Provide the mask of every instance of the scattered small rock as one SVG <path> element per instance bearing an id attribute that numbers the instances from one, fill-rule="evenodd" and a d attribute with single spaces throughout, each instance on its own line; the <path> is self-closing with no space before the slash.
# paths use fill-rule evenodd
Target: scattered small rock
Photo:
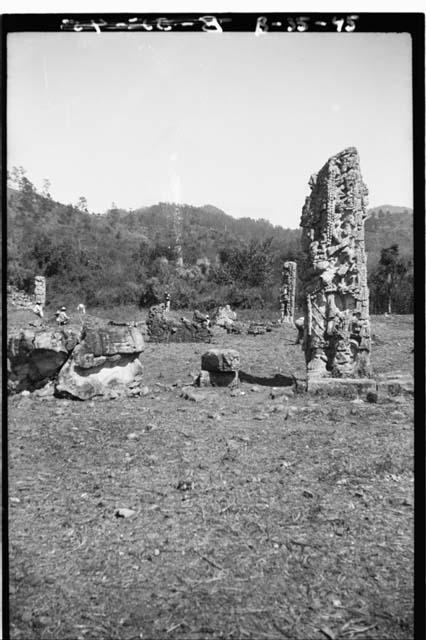
<path id="1" fill-rule="evenodd" d="M 356 398 L 352 400 L 349 402 L 352 404 L 364 404 L 364 401 L 360 398 Z"/>
<path id="2" fill-rule="evenodd" d="M 185 481 L 179 481 L 176 487 L 178 490 L 183 491 L 188 491 L 193 489 L 194 487 L 194 483 L 192 480 L 189 480 Z"/>
<path id="3" fill-rule="evenodd" d="M 305 497 L 309 498 L 313 498 L 314 496 L 314 495 L 311 491 L 307 490 L 303 490 L 303 494 L 301 494 Z"/>
<path id="4" fill-rule="evenodd" d="M 196 391 L 192 388 L 187 386 L 188 387 L 183 387 L 181 393 L 180 392 L 180 397 L 194 402 L 198 402 L 202 401 L 206 399 L 206 396 L 198 391 Z"/>
<path id="5" fill-rule="evenodd" d="M 275 405 L 272 410 L 274 413 L 281 412 L 285 411 L 287 408 L 284 404 L 280 403 L 276 405 Z"/>
<path id="6" fill-rule="evenodd" d="M 265 413 L 257 413 L 259 414 L 255 414 L 254 417 L 255 420 L 263 420 L 268 418 L 269 416 L 269 414 Z"/>
<path id="7" fill-rule="evenodd" d="M 293 396 L 294 392 L 292 387 L 279 387 L 277 388 L 273 388 L 270 393 L 270 398 L 274 399 L 278 398 L 282 398 L 286 396 Z"/>
<path id="8" fill-rule="evenodd" d="M 229 395 L 232 397 L 236 397 L 240 396 L 245 395 L 245 392 L 241 390 L 237 389 L 233 389 L 230 393 Z"/>
<path id="9" fill-rule="evenodd" d="M 129 434 L 128 433 L 127 438 L 129 440 L 138 440 L 139 438 L 138 434 L 133 432 Z"/>
<path id="10" fill-rule="evenodd" d="M 148 432 L 155 430 L 158 428 L 157 425 L 153 424 L 154 423 L 150 423 L 145 426 L 145 431 Z"/>
<path id="11" fill-rule="evenodd" d="M 253 385 L 252 387 L 251 385 L 250 391 L 255 392 L 260 392 L 261 390 L 259 386 L 255 385 Z"/>
<path id="12" fill-rule="evenodd" d="M 28 390 L 24 390 L 21 392 L 21 396 L 24 397 L 29 397 L 30 395 L 30 391 Z"/>
<path id="13" fill-rule="evenodd" d="M 140 390 L 140 394 L 141 396 L 145 396 L 149 394 L 150 392 L 150 390 L 148 386 L 142 386 Z"/>
<path id="14" fill-rule="evenodd" d="M 120 508 L 116 510 L 114 515 L 118 518 L 128 518 L 132 516 L 136 513 L 134 510 L 127 508 Z"/>
<path id="15" fill-rule="evenodd" d="M 371 391 L 369 391 L 366 396 L 367 403 L 368 402 L 373 403 L 377 403 L 378 399 L 378 395 L 377 392 Z"/>

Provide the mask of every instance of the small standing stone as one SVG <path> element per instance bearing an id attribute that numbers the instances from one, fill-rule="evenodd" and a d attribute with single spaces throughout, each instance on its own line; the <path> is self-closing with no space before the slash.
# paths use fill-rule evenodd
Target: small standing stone
<path id="1" fill-rule="evenodd" d="M 196 382 L 200 386 L 234 386 L 238 384 L 238 373 L 240 365 L 240 357 L 238 351 L 231 349 L 222 350 L 216 349 L 211 349 L 202 355 L 201 362 L 201 370 Z"/>

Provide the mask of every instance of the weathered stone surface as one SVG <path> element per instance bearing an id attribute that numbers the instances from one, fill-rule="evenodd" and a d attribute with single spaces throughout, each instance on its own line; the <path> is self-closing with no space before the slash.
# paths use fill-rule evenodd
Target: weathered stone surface
<path id="1" fill-rule="evenodd" d="M 209 327 L 209 323 L 205 319 L 201 320 L 195 317 L 191 320 L 182 317 L 179 321 L 167 317 L 164 303 L 150 308 L 146 324 L 150 342 L 171 342 L 175 343 L 186 342 L 210 342 L 213 334 Z"/>
<path id="2" fill-rule="evenodd" d="M 144 347 L 144 343 L 142 333 L 138 328 L 128 325 L 118 325 L 109 323 L 105 326 L 97 327 L 83 325 L 82 341 L 80 345 L 85 352 L 91 354 L 95 357 L 102 356 L 111 356 L 117 354 L 123 354 L 140 353 Z"/>
<path id="3" fill-rule="evenodd" d="M 240 356 L 238 351 L 231 349 L 222 350 L 216 349 L 211 349 L 203 354 L 201 360 L 201 368 L 206 371 L 217 372 L 233 372 L 238 371 L 240 364 Z"/>
<path id="4" fill-rule="evenodd" d="M 55 378 L 79 338 L 78 333 L 69 330 L 65 331 L 57 329 L 53 330 L 41 331 L 23 330 L 10 336 L 8 341 L 7 352 L 9 372 L 9 391 L 19 392 L 24 389 L 33 390 L 41 387 L 51 380 Z"/>
<path id="5" fill-rule="evenodd" d="M 320 378 L 313 377 L 308 378 L 307 389 L 310 393 L 316 393 L 328 395 L 336 395 L 354 398 L 367 395 L 370 392 L 376 393 L 376 381 L 370 378 Z"/>
<path id="6" fill-rule="evenodd" d="M 265 324 L 257 323 L 251 323 L 248 328 L 247 333 L 250 335 L 262 335 L 266 333 L 267 329 Z"/>
<path id="7" fill-rule="evenodd" d="M 238 371 L 213 371 L 201 370 L 199 375 L 196 381 L 196 385 L 203 387 L 211 386 L 218 387 L 233 387 L 238 385 L 239 381 L 238 375 Z"/>
<path id="8" fill-rule="evenodd" d="M 242 333 L 244 329 L 244 325 L 242 322 L 238 321 L 232 321 L 234 322 L 229 322 L 225 327 L 226 330 L 228 334 L 240 334 Z"/>
<path id="9" fill-rule="evenodd" d="M 136 327 L 125 324 L 109 324 L 97 326 L 93 320 L 83 326 L 82 337 L 80 342 L 74 349 L 71 356 L 59 373 L 56 391 L 61 394 L 68 394 L 76 398 L 84 400 L 100 395 L 108 397 L 117 397 L 121 395 L 136 395 L 139 387 L 142 383 L 142 366 L 139 356 L 145 346 L 141 332 Z"/>
<path id="10" fill-rule="evenodd" d="M 102 364 L 89 368 L 79 367 L 72 356 L 60 370 L 56 387 L 56 391 L 85 401 L 96 396 L 115 397 L 127 395 L 135 395 L 135 383 L 141 385 L 143 368 L 138 354 L 123 354 L 119 359 L 107 357 Z"/>
<path id="11" fill-rule="evenodd" d="M 44 276 L 36 276 L 34 283 L 34 293 L 35 303 L 41 305 L 39 306 L 44 307 L 46 303 L 46 280 Z"/>
<path id="12" fill-rule="evenodd" d="M 237 316 L 236 312 L 232 311 L 230 305 L 226 305 L 224 306 L 220 306 L 216 309 L 212 315 L 212 324 L 226 328 L 231 327 L 232 323 L 236 321 Z"/>
<path id="13" fill-rule="evenodd" d="M 195 387 L 185 386 L 187 387 L 183 387 L 180 393 L 180 397 L 195 402 L 201 402 L 206 400 L 206 396 L 202 393 L 194 388 Z"/>
<path id="14" fill-rule="evenodd" d="M 370 333 L 366 261 L 364 242 L 364 222 L 367 215 L 367 189 L 361 177 L 358 154 L 355 148 L 349 148 L 329 159 L 317 175 L 313 175 L 310 180 L 311 194 L 306 199 L 302 214 L 301 225 L 303 229 L 302 244 L 308 259 L 308 267 L 305 280 L 305 328 L 304 347 L 308 377 L 364 377 L 370 375 Z"/>
<path id="15" fill-rule="evenodd" d="M 34 297 L 21 290 L 20 290 L 15 287 L 8 285 L 7 290 L 7 303 L 13 307 L 21 309 L 33 309 L 35 300 L 34 301 Z"/>
<path id="16" fill-rule="evenodd" d="M 282 280 L 282 285 L 280 291 L 280 322 L 284 323 L 285 322 L 292 323 L 295 311 L 296 274 L 297 268 L 296 262 L 287 261 L 283 263 Z"/>
<path id="17" fill-rule="evenodd" d="M 414 380 L 412 374 L 391 374 L 381 377 L 377 382 L 377 388 L 378 396 L 381 398 L 388 396 L 392 397 L 400 395 L 414 395 Z"/>

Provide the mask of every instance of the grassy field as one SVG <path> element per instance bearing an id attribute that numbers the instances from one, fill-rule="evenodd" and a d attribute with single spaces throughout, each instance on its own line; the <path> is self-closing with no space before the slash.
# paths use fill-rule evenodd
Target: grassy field
<path id="1" fill-rule="evenodd" d="M 143 397 L 123 400 L 79 402 L 12 397 L 9 401 L 9 533 L 11 638 L 16 639 L 172 639 L 249 638 L 410 640 L 413 636 L 413 397 L 399 397 L 375 403 L 289 393 L 284 384 L 289 376 L 304 377 L 304 361 L 293 327 L 284 327 L 261 336 L 223 336 L 215 338 L 216 346 L 230 346 L 240 351 L 244 381 L 237 392 L 226 389 L 193 390 L 195 401 L 181 397 L 181 387 L 192 382 L 206 344 L 147 345 L 144 354 L 147 394 Z M 372 317 L 375 344 L 372 357 L 375 373 L 412 372 L 413 320 L 411 316 Z M 128 518 L 115 517 L 120 507 L 135 512 Z"/>

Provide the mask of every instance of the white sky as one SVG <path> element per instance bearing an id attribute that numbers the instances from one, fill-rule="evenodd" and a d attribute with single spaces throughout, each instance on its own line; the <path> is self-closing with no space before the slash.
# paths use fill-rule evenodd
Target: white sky
<path id="1" fill-rule="evenodd" d="M 412 147 L 411 40 L 408 34 L 288 34 L 284 32 L 261 35 L 229 33 L 218 34 L 146 33 L 24 33 L 8 35 L 8 166 L 22 165 L 38 187 L 46 177 L 52 182 L 51 194 L 59 201 L 75 203 L 81 195 L 87 197 L 90 211 L 102 212 L 114 202 L 126 208 L 153 204 L 161 200 L 215 205 L 234 216 L 264 217 L 285 227 L 298 227 L 310 173 L 317 172 L 330 156 L 351 145 L 360 151 L 362 173 L 370 192 L 370 206 L 385 204 L 412 206 Z"/>

